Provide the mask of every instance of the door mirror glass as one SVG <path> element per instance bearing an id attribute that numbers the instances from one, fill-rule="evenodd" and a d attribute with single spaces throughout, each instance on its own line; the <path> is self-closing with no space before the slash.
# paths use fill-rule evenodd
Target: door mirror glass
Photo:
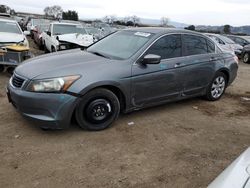
<path id="1" fill-rule="evenodd" d="M 51 36 L 51 32 L 49 31 L 47 31 L 47 35 Z"/>
<path id="2" fill-rule="evenodd" d="M 144 56 L 142 63 L 145 64 L 159 64 L 161 60 L 161 56 L 153 54 L 146 54 L 148 55 Z"/>

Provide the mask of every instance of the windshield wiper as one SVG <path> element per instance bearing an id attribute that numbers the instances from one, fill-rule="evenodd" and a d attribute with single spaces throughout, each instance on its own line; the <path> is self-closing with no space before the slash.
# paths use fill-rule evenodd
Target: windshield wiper
<path id="1" fill-rule="evenodd" d="M 111 58 L 99 52 L 89 51 L 87 52 L 89 52 L 102 57 L 109 59 L 111 59 Z"/>

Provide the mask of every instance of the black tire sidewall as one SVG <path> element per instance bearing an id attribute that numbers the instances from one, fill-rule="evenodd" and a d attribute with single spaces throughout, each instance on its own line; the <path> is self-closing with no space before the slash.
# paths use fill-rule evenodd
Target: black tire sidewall
<path id="1" fill-rule="evenodd" d="M 244 63 L 249 63 L 250 61 L 250 53 L 248 52 L 246 52 L 243 56 L 243 61 Z M 248 58 L 249 57 L 247 62 L 245 60 L 245 55 L 248 54 Z"/>
<path id="2" fill-rule="evenodd" d="M 75 115 L 76 115 L 76 119 L 78 123 L 81 128 L 86 129 L 92 131 L 97 131 L 102 130 L 107 128 L 118 118 L 120 111 L 120 104 L 118 99 L 116 95 L 112 92 L 106 89 L 101 88 L 99 89 L 95 89 L 89 92 L 81 98 L 76 108 Z M 100 124 L 96 124 L 89 122 L 85 116 L 83 115 L 85 111 L 85 108 L 88 106 L 89 102 L 99 98 L 103 98 L 109 101 L 112 107 L 112 109 L 113 113 L 112 113 L 110 118 L 106 121 Z"/>
<path id="3" fill-rule="evenodd" d="M 206 99 L 210 101 L 216 101 L 220 99 L 224 94 L 226 90 L 228 82 L 228 80 L 226 76 L 223 72 L 220 72 L 216 73 L 216 74 L 207 88 L 206 95 Z M 212 86 L 216 78 L 220 77 L 221 76 L 224 78 L 225 82 L 225 87 L 223 92 L 220 97 L 216 98 L 213 97 L 211 93 Z"/>

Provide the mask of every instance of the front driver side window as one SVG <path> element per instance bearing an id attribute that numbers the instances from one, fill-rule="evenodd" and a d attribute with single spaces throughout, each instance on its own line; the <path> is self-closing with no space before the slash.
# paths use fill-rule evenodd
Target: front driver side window
<path id="1" fill-rule="evenodd" d="M 168 35 L 161 38 L 152 45 L 149 49 L 146 54 L 153 54 L 161 56 L 161 59 L 167 59 L 172 58 L 179 57 L 182 55 L 181 48 L 181 35 L 177 34 L 172 34 L 174 35 Z"/>

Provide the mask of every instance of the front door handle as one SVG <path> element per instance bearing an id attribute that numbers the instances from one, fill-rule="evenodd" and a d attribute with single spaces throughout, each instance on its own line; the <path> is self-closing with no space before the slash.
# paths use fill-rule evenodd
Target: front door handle
<path id="1" fill-rule="evenodd" d="M 217 59 L 215 57 L 211 57 L 210 60 L 211 61 L 215 61 Z"/>

